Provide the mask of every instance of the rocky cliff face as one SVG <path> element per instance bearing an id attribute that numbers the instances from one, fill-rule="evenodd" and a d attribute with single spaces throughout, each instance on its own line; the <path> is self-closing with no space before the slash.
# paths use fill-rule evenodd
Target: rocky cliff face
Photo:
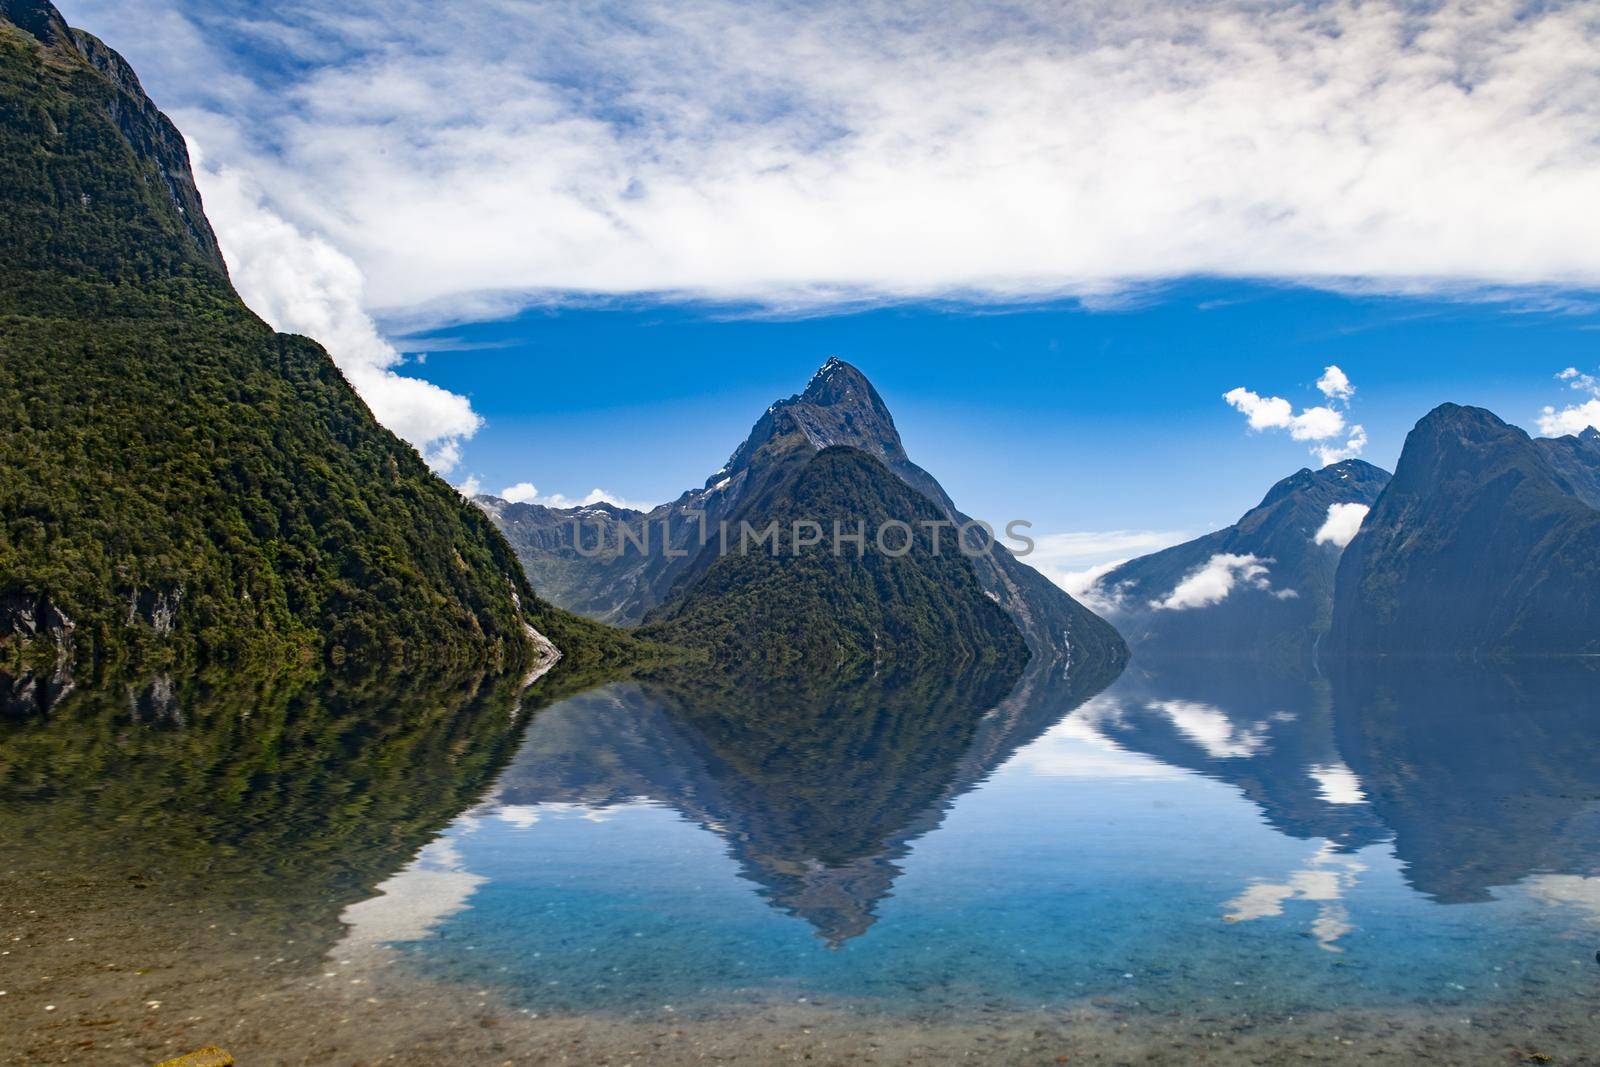
<path id="1" fill-rule="evenodd" d="M 515 546 L 531 575 L 561 575 L 549 588 L 555 602 L 607 622 L 634 625 L 654 608 L 685 592 L 716 560 L 718 552 L 703 550 L 702 531 L 709 531 L 713 542 L 721 521 L 736 523 L 747 507 L 792 473 L 795 464 L 827 448 L 844 447 L 865 453 L 930 502 L 948 522 L 968 522 L 936 480 L 908 458 L 886 404 L 861 371 L 839 359 L 829 359 L 801 392 L 768 408 L 725 465 L 700 487 L 640 517 L 593 509 L 523 510 L 494 498 L 479 498 Z M 972 559 L 981 589 L 1004 609 L 1026 640 L 1034 656 L 1074 668 L 1123 663 L 1127 651 L 1114 629 L 1000 546 Z M 593 558 L 584 555 L 573 540 L 573 523 L 582 525 L 585 549 L 616 546 L 621 520 L 636 530 L 650 528 L 653 551 L 607 552 Z"/>
<path id="2" fill-rule="evenodd" d="M 1175 655 L 1222 655 L 1295 661 L 1307 658 L 1329 624 L 1337 566 L 1349 533 L 1389 480 L 1387 472 L 1360 460 L 1349 460 L 1315 471 L 1304 469 L 1278 483 L 1234 525 L 1181 545 L 1133 560 L 1106 574 L 1093 592 L 1140 653 Z M 1340 516 L 1342 507 L 1358 510 L 1342 513 L 1348 529 L 1328 529 L 1330 518 Z"/>
<path id="3" fill-rule="evenodd" d="M 227 279 L 227 269 L 214 233 L 205 214 L 182 134 L 146 95 L 133 69 L 121 56 L 93 35 L 70 27 L 52 5 L 44 0 L 0 0 L 0 26 L 10 26 L 7 42 L 33 52 L 46 69 L 72 82 L 72 92 L 109 124 L 59 121 L 61 113 L 47 107 L 41 115 L 44 151 L 55 153 L 89 150 L 102 154 L 105 165 L 82 173 L 72 187 L 56 186 L 49 202 L 9 205 L 25 213 L 16 221 L 46 221 L 46 211 L 57 216 L 48 236 L 29 234 L 19 224 L 9 236 L 20 238 L 8 248 L 11 267 L 57 273 L 80 264 L 92 264 L 103 277 L 148 277 L 147 261 L 159 261 L 165 273 L 193 270 Z M 116 226 L 142 230 L 138 256 L 110 255 L 105 230 Z M 61 225 L 61 214 L 82 216 L 94 226 Z M 34 159 L 49 170 L 49 159 Z M 129 176 L 137 176 L 137 186 L 128 185 Z M 19 104 L 21 95 L 7 94 Z M 99 77 L 81 76 L 91 70 Z"/>
<path id="4" fill-rule="evenodd" d="M 1536 440 L 1484 409 L 1445 404 L 1426 415 L 1408 436 L 1395 474 L 1340 563 L 1331 646 L 1346 655 L 1444 655 L 1537 656 L 1600 652 L 1600 434 Z"/>

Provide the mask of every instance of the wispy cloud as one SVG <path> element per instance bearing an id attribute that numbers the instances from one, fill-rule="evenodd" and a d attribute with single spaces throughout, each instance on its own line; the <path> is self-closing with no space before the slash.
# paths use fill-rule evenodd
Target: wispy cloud
<path id="1" fill-rule="evenodd" d="M 1064 294 L 1105 301 L 1148 281 L 1205 273 L 1404 292 L 1600 286 L 1600 215 L 1591 209 L 1600 170 L 1600 21 L 1585 2 L 1339 0 L 1262 5 L 1251 0 L 1040 0 L 952 5 L 931 0 L 831 0 L 805 5 L 707 0 L 628 0 L 598 8 L 552 1 L 451 5 L 395 0 L 259 5 L 221 0 L 66 0 L 68 15 L 128 51 L 159 99 L 222 165 L 252 175 L 272 212 L 349 257 L 363 276 L 370 308 L 429 308 L 435 320 L 481 315 L 545 292 L 672 294 L 793 305 L 938 296 L 985 300 Z M 239 255 L 250 235 L 223 234 Z"/>
<path id="2" fill-rule="evenodd" d="M 1226 600 L 1236 588 L 1247 588 L 1269 593 L 1280 599 L 1295 598 L 1298 592 L 1291 589 L 1272 590 L 1268 564 L 1274 561 L 1249 554 L 1220 553 L 1212 555 L 1206 563 L 1189 574 L 1165 597 L 1150 601 L 1150 607 L 1159 611 L 1179 611 L 1208 607 Z"/>
<path id="3" fill-rule="evenodd" d="M 648 511 L 653 505 L 631 502 L 597 487 L 581 498 L 571 498 L 560 493 L 542 494 L 533 483 L 524 481 L 504 488 L 496 495 L 511 503 L 537 504 L 556 509 L 569 508 L 604 503 L 635 510 Z M 476 479 L 468 479 L 475 483 Z"/>
<path id="4" fill-rule="evenodd" d="M 1083 531 L 1040 535 L 1035 538 L 1035 549 L 1023 560 L 1070 594 L 1089 603 L 1096 610 L 1109 610 L 1115 606 L 1102 598 L 1097 585 L 1102 577 L 1130 559 L 1166 548 L 1187 540 L 1191 535 L 1181 531 L 1131 530 Z"/>

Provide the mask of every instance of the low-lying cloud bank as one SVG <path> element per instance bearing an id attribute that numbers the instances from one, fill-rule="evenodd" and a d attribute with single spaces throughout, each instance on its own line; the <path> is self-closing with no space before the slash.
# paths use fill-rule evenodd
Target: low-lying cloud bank
<path id="1" fill-rule="evenodd" d="M 1248 588 L 1270 593 L 1280 599 L 1294 598 L 1299 594 L 1293 589 L 1272 590 L 1268 564 L 1273 561 L 1250 554 L 1219 553 L 1211 556 L 1207 563 L 1184 578 L 1167 597 L 1151 601 L 1150 605 L 1154 610 L 1176 611 L 1207 607 L 1222 602 L 1237 588 Z"/>

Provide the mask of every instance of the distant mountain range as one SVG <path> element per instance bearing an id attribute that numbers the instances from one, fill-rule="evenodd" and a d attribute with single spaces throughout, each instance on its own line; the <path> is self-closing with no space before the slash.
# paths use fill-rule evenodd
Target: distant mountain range
<path id="1" fill-rule="evenodd" d="M 1140 653 L 1235 656 L 1292 660 L 1305 659 L 1329 624 L 1340 555 L 1364 514 L 1390 480 L 1387 472 L 1361 460 L 1347 460 L 1314 472 L 1306 468 L 1278 482 L 1258 505 L 1233 525 L 1188 542 L 1123 564 L 1102 577 L 1092 591 L 1094 600 Z"/>
<path id="2" fill-rule="evenodd" d="M 723 524 L 763 527 L 774 518 L 854 521 L 881 518 L 969 522 L 934 478 L 909 460 L 883 398 L 860 371 L 839 359 L 828 359 L 801 393 L 770 406 L 725 466 L 699 487 L 645 514 L 604 505 L 561 510 L 478 497 L 509 539 L 536 584 L 559 605 L 620 626 L 649 621 L 651 633 L 710 640 L 726 655 L 747 658 L 758 639 L 770 649 L 752 655 L 769 662 L 800 633 L 842 614 L 856 618 L 830 640 L 843 661 L 878 658 L 873 646 L 894 643 L 924 651 L 941 643 L 957 657 L 988 645 L 1000 659 L 1013 655 L 988 614 L 990 602 L 1001 608 L 1034 656 L 1086 671 L 1124 662 L 1126 648 L 1113 628 L 998 544 L 990 553 L 960 554 L 952 530 L 942 532 L 943 557 L 933 557 L 931 543 L 920 541 L 910 556 L 864 568 L 806 569 L 808 590 L 789 580 L 802 570 L 727 558 L 717 534 Z M 624 532 L 649 529 L 656 539 L 648 552 L 620 542 Z M 794 508 L 800 495 L 819 513 L 804 516 Z M 916 623 L 887 629 L 877 624 L 892 617 Z"/>
<path id="3" fill-rule="evenodd" d="M 1409 434 L 1394 477 L 1356 459 L 1286 478 L 1234 526 L 1119 566 L 1099 579 L 1085 597 L 1117 625 L 1142 656 L 1221 655 L 1288 660 L 1310 657 L 1513 657 L 1600 654 L 1600 429 L 1554 439 L 1534 438 L 1483 409 L 1445 403 L 1425 416 Z"/>
<path id="4" fill-rule="evenodd" d="M 1445 403 L 1424 417 L 1408 436 L 1394 478 L 1379 497 L 1341 561 L 1330 645 L 1344 655 L 1549 655 L 1600 652 L 1600 433 L 1592 428 L 1577 436 L 1538 440 L 1483 409 Z"/>

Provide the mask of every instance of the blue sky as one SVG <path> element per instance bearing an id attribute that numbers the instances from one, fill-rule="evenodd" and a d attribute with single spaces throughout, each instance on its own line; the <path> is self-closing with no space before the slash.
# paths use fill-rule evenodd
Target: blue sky
<path id="1" fill-rule="evenodd" d="M 445 5 L 419 0 L 61 0 L 64 14 L 122 51 L 189 140 L 201 190 L 241 296 L 273 326 L 319 339 L 377 416 L 454 483 L 495 491 L 526 481 L 547 497 L 664 501 L 715 471 L 769 402 L 795 392 L 830 354 L 860 365 L 890 402 L 910 452 L 972 513 L 1057 534 L 1057 566 L 1095 563 L 1230 522 L 1320 445 L 1392 467 L 1408 427 L 1439 401 L 1481 404 L 1535 432 L 1599 422 L 1600 316 L 1600 9 L 1579 0 L 1364 0 L 818 0 L 805 4 L 758 0 L 486 0 Z M 1337 365 L 1356 392 L 1328 398 L 1315 383 Z"/>
<path id="2" fill-rule="evenodd" d="M 540 309 L 503 321 L 453 327 L 406 339 L 406 348 L 433 349 L 417 372 L 470 398 L 487 423 L 466 448 L 463 467 L 491 491 L 529 479 L 544 493 L 577 497 L 597 486 L 627 500 L 665 500 L 717 470 L 769 402 L 799 390 L 826 356 L 837 355 L 862 367 L 889 403 L 913 458 L 936 474 L 964 508 L 991 519 L 1028 518 L 1044 530 L 1201 530 L 1233 521 L 1277 479 L 1313 461 L 1306 444 L 1277 431 L 1253 432 L 1222 395 L 1238 385 L 1308 406 L 1321 400 L 1314 383 L 1329 363 L 1344 369 L 1357 389 L 1348 411 L 1370 434 L 1364 458 L 1390 468 L 1412 423 L 1444 401 L 1483 405 L 1532 430 L 1543 406 L 1565 402 L 1569 391 L 1554 376 L 1565 367 L 1600 364 L 1600 310 L 1570 303 L 1545 311 L 1518 304 L 1351 296 L 1301 288 L 1209 280 L 1173 284 L 1112 309 L 1087 310 L 1071 302 L 1001 310 L 921 303 L 799 318 L 743 315 L 692 306 L 628 303 L 585 309 Z"/>

